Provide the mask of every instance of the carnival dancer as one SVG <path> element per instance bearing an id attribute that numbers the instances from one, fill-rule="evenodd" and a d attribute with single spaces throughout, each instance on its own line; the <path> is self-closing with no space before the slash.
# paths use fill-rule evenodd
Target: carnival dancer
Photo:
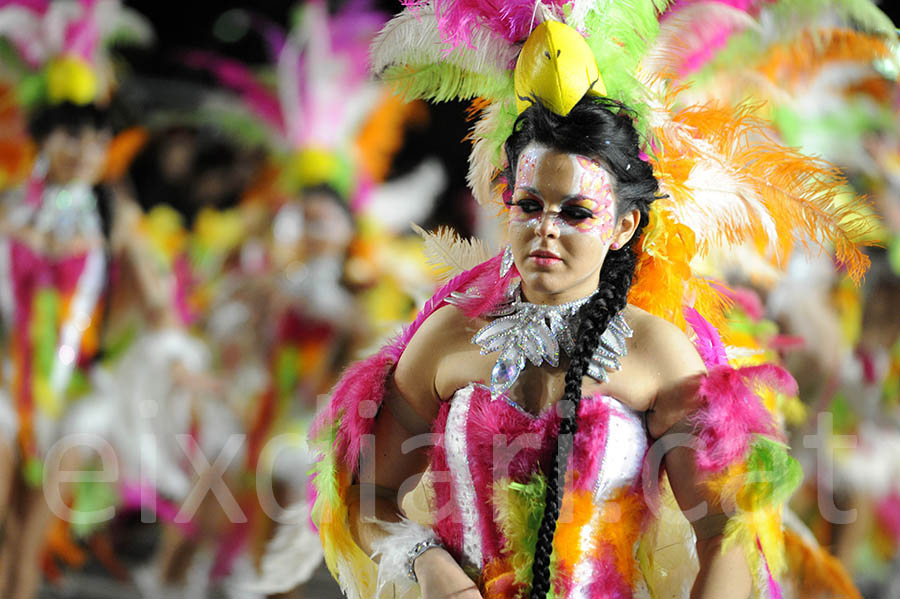
<path id="1" fill-rule="evenodd" d="M 659 3 L 511 3 L 502 8 L 462 1 L 413 5 L 387 25 L 373 47 L 373 68 L 410 96 L 441 100 L 479 96 L 489 102 L 474 130 L 470 182 L 479 201 L 503 200 L 509 247 L 448 281 L 397 339 L 346 372 L 313 431 L 322 455 L 315 480 L 318 493 L 314 512 L 329 567 L 349 597 L 637 597 L 778 597 L 784 572 L 781 506 L 800 480 L 801 471 L 780 442 L 772 415 L 753 392 L 760 385 L 790 393 L 796 390 L 788 374 L 771 364 L 735 369 L 711 322 L 721 321 L 722 298 L 710 282 L 691 277 L 690 261 L 719 245 L 736 245 L 748 237 L 777 261 L 786 257 L 798 235 L 814 232 L 831 237 L 851 272 L 860 275 L 866 265 L 855 246 L 859 231 L 845 225 L 829 196 L 843 181 L 815 160 L 757 137 L 766 124 L 713 104 L 673 110 L 665 81 L 639 67 L 658 30 Z M 415 487 L 429 499 L 413 522 L 409 491 Z M 659 472 L 662 463 L 671 492 L 660 501 Z M 672 494 L 693 526 L 669 507 Z M 775 474 L 762 484 L 751 483 L 763 469 Z M 690 326 L 697 350 L 684 332 Z"/>
<path id="2" fill-rule="evenodd" d="M 6 64 L 18 83 L 19 98 L 30 112 L 31 132 L 39 150 L 28 183 L 4 197 L 2 242 L 3 312 L 8 353 L 3 365 L 5 398 L 14 406 L 17 449 L 2 455 L 16 464 L 18 473 L 2 483 L 4 512 L 0 514 L 4 527 L 0 574 L 0 592 L 4 597 L 29 598 L 36 594 L 47 530 L 54 516 L 66 511 L 71 494 L 67 485 L 59 486 L 58 463 L 45 470 L 44 461 L 60 436 L 78 374 L 97 350 L 102 297 L 107 281 L 106 205 L 95 187 L 104 173 L 112 130 L 105 114 L 114 83 L 106 44 L 113 35 L 124 34 L 134 40 L 147 40 L 151 34 L 145 24 L 114 1 L 52 3 L 14 2 L 4 4 L 1 34 L 18 53 Z M 71 467 L 75 452 L 55 456 Z M 64 505 L 49 506 L 46 497 L 59 497 Z"/>

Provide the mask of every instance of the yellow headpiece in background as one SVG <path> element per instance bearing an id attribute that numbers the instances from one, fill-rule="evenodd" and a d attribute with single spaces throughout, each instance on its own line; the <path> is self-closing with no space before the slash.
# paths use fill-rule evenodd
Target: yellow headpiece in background
<path id="1" fill-rule="evenodd" d="M 526 41 L 517 60 L 514 75 L 517 111 L 521 113 L 532 104 L 533 99 L 537 98 L 555 113 L 565 117 L 586 93 L 601 96 L 606 95 L 606 89 L 592 52 L 586 41 L 576 30 L 565 24 L 548 20 L 535 28 Z"/>

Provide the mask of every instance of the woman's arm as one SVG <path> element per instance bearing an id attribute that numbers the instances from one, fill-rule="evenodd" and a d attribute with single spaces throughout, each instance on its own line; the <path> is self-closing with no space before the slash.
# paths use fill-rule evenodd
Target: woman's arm
<path id="1" fill-rule="evenodd" d="M 691 591 L 691 599 L 747 599 L 752 591 L 751 569 L 741 547 L 736 545 L 723 552 L 722 547 L 726 508 L 706 488 L 702 474 L 697 467 L 696 447 L 688 445 L 687 440 L 696 440 L 693 427 L 686 424 L 686 418 L 697 406 L 696 397 L 706 370 L 704 363 L 690 342 L 682 332 L 668 323 L 657 323 L 653 328 L 657 348 L 662 349 L 662 359 L 657 360 L 660 387 L 648 417 L 648 428 L 651 436 L 672 444 L 665 454 L 664 465 L 674 495 L 680 507 L 689 518 L 697 538 L 696 547 L 700 568 Z"/>
<path id="2" fill-rule="evenodd" d="M 428 464 L 428 456 L 431 445 L 431 424 L 437 415 L 441 400 L 435 386 L 442 351 L 459 319 L 459 312 L 453 307 L 437 310 L 418 330 L 403 353 L 389 382 L 383 406 L 375 417 L 370 458 L 363 458 L 357 483 L 352 489 L 355 496 L 347 498 L 353 538 L 368 555 L 372 555 L 377 547 L 391 543 L 391 534 L 378 522 L 399 522 L 404 515 L 401 507 L 403 496 L 414 488 Z M 427 551 L 414 561 L 423 599 L 480 599 L 477 588 L 447 551 L 439 547 Z M 404 552 L 412 547 L 397 547 Z"/>
<path id="3" fill-rule="evenodd" d="M 723 517 L 724 509 L 710 494 L 704 492 L 704 486 L 696 467 L 695 449 L 679 446 L 667 452 L 665 459 L 666 472 L 675 497 L 683 511 L 691 515 L 692 525 L 697 538 L 696 547 L 699 564 L 699 570 L 691 592 L 691 599 L 748 599 L 752 589 L 752 580 L 750 568 L 744 553 L 739 545 L 732 545 L 726 552 L 722 551 L 724 525 L 727 518 Z M 707 509 L 697 508 L 705 504 Z"/>

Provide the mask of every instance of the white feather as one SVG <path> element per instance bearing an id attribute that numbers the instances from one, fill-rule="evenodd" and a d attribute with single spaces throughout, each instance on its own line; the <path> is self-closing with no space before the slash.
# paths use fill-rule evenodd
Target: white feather
<path id="1" fill-rule="evenodd" d="M 775 242 L 778 238 L 774 219 L 755 189 L 739 180 L 736 174 L 723 168 L 718 162 L 711 159 L 702 159 L 693 167 L 685 184 L 690 191 L 690 199 L 673 202 L 664 200 L 677 220 L 693 230 L 701 248 L 726 247 L 731 245 L 723 232 L 724 227 L 749 227 L 758 222 L 772 242 L 771 249 L 775 251 Z"/>
<path id="2" fill-rule="evenodd" d="M 442 271 L 439 277 L 442 281 L 447 281 L 461 273 L 491 258 L 491 252 L 484 241 L 477 239 L 463 239 L 452 228 L 442 227 L 433 232 L 426 231 L 417 225 L 413 224 L 412 229 L 424 239 L 424 250 L 428 263 L 436 269 Z"/>
<path id="3" fill-rule="evenodd" d="M 507 76 L 520 49 L 484 27 L 471 32 L 471 47 L 460 46 L 452 48 L 442 40 L 433 6 L 427 5 L 420 7 L 408 8 L 393 18 L 373 40 L 371 54 L 372 70 L 377 76 L 390 66 L 401 65 L 424 65 L 444 62 L 455 65 L 471 72 L 500 77 Z"/>
<path id="4" fill-rule="evenodd" d="M 125 7 L 117 0 L 108 0 L 98 4 L 96 8 L 96 20 L 103 38 L 114 36 L 127 39 L 131 43 L 145 45 L 151 43 L 154 38 L 153 28 L 149 21 L 142 15 L 136 11 Z"/>
<path id="5" fill-rule="evenodd" d="M 658 36 L 642 61 L 642 68 L 652 73 L 659 73 L 666 70 L 672 66 L 673 58 L 682 58 L 709 45 L 708 33 L 712 27 L 717 28 L 723 24 L 729 24 L 736 32 L 751 28 L 759 30 L 759 23 L 747 13 L 733 7 L 716 2 L 700 2 L 695 4 L 688 5 L 673 13 L 661 22 Z"/>
<path id="6" fill-rule="evenodd" d="M 398 523 L 380 521 L 376 521 L 388 534 L 372 544 L 374 551 L 373 558 L 378 558 L 378 569 L 376 597 L 391 597 L 397 599 L 417 599 L 420 595 L 418 585 L 412 582 L 407 574 L 408 553 L 418 542 L 435 538 L 434 532 L 410 520 L 404 519 Z M 385 594 L 384 591 L 393 591 Z"/>
<path id="7" fill-rule="evenodd" d="M 39 18 L 33 12 L 17 6 L 9 6 L 0 11 L 0 34 L 10 39 L 25 56 L 26 60 L 31 61 L 44 62 L 49 52 L 42 35 L 42 24 Z"/>
<path id="8" fill-rule="evenodd" d="M 433 210 L 437 198 L 447 186 L 447 175 L 441 162 L 435 158 L 428 158 L 412 172 L 400 178 L 389 181 L 379 186 L 371 192 L 366 212 L 391 232 L 400 233 L 407 229 L 409 222 L 424 221 Z"/>
<path id="9" fill-rule="evenodd" d="M 246 585 L 246 589 L 269 594 L 287 592 L 308 580 L 322 561 L 323 553 L 319 537 L 312 529 L 309 522 L 309 505 L 304 500 L 287 507 L 280 518 L 282 522 L 274 537 L 269 543 L 261 562 L 261 574 L 259 580 Z"/>
<path id="10" fill-rule="evenodd" d="M 492 198 L 492 189 L 495 175 L 501 167 L 496 151 L 496 146 L 484 137 L 488 134 L 497 130 L 504 107 L 503 102 L 493 102 L 486 108 L 474 127 L 473 132 L 473 147 L 468 159 L 469 165 L 467 176 L 467 181 L 477 202 L 483 206 L 488 205 Z"/>
<path id="11" fill-rule="evenodd" d="M 51 3 L 42 21 L 43 37 L 50 52 L 59 54 L 64 48 L 66 30 L 69 24 L 82 16 L 83 8 L 82 4 L 78 2 L 58 2 Z"/>
<path id="12" fill-rule="evenodd" d="M 584 31 L 585 27 L 585 20 L 590 13 L 599 10 L 601 6 L 606 0 L 574 0 L 569 4 L 570 12 L 568 18 L 566 18 L 566 23 L 577 30 Z"/>

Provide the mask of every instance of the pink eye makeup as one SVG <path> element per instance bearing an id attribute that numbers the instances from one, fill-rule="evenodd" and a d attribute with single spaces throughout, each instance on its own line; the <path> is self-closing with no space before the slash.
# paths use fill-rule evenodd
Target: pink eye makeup
<path id="1" fill-rule="evenodd" d="M 523 150 L 517 165 L 515 189 L 504 199 L 509 209 L 509 223 L 535 225 L 543 219 L 547 210 L 542 194 L 547 192 L 542 185 L 547 186 L 556 197 L 562 197 L 557 210 L 549 212 L 561 233 L 578 233 L 594 235 L 606 243 L 611 239 L 615 224 L 615 199 L 612 189 L 611 176 L 599 163 L 585 156 L 569 155 L 572 175 L 568 185 L 561 181 L 553 180 L 554 172 L 537 169 L 543 157 L 549 150 L 538 145 Z M 547 182 L 541 178 L 551 177 Z"/>
<path id="2" fill-rule="evenodd" d="M 614 225 L 615 200 L 612 189 L 612 183 L 609 173 L 595 161 L 585 156 L 573 156 L 577 166 L 574 178 L 584 206 L 589 208 L 594 214 L 594 218 L 576 225 L 579 231 L 598 235 L 604 241 L 608 241 L 612 236 Z"/>

